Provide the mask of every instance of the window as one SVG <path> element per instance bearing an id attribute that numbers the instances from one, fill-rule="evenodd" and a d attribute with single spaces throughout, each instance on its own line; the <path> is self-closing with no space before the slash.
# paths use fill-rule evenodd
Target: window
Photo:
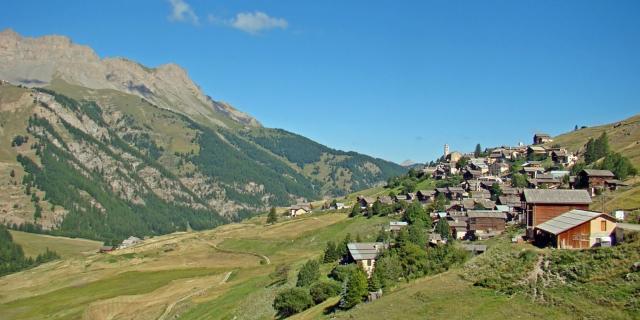
<path id="1" fill-rule="evenodd" d="M 601 231 L 606 231 L 607 229 L 607 222 L 605 221 L 601 221 Z"/>

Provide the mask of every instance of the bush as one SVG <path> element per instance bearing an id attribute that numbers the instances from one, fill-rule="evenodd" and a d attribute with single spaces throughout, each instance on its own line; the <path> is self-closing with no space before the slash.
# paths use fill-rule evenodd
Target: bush
<path id="1" fill-rule="evenodd" d="M 308 291 L 302 288 L 289 288 L 291 289 L 286 289 L 278 293 L 275 298 L 273 304 L 274 309 L 277 311 L 278 316 L 285 318 L 305 310 L 314 305 L 312 298 Z"/>
<path id="2" fill-rule="evenodd" d="M 315 282 L 310 288 L 310 294 L 314 302 L 318 304 L 326 300 L 331 297 L 339 295 L 342 289 L 342 287 L 338 282 L 334 281 L 324 281 L 320 282 Z"/>
<path id="3" fill-rule="evenodd" d="M 303 287 L 308 286 L 319 279 L 320 275 L 319 269 L 320 263 L 316 260 L 309 260 L 303 265 L 298 274 L 298 277 L 296 285 L 298 287 Z"/>
<path id="4" fill-rule="evenodd" d="M 343 282 L 347 279 L 352 270 L 356 268 L 356 265 L 352 264 L 347 264 L 349 265 L 339 265 L 334 268 L 331 272 L 329 276 L 331 278 L 337 281 L 342 283 Z"/>

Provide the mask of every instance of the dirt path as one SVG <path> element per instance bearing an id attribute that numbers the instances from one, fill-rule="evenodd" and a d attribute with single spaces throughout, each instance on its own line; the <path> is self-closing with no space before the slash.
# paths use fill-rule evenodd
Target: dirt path
<path id="1" fill-rule="evenodd" d="M 234 271 L 230 271 L 226 273 L 224 278 L 221 280 L 219 284 L 222 284 L 226 283 L 233 272 Z"/>
<path id="2" fill-rule="evenodd" d="M 258 253 L 251 252 L 239 251 L 223 249 L 218 247 L 217 244 L 205 240 L 209 246 L 221 252 L 229 253 L 242 254 L 246 254 L 255 256 L 260 258 L 265 261 L 267 265 L 271 264 L 270 258 L 266 256 Z"/>

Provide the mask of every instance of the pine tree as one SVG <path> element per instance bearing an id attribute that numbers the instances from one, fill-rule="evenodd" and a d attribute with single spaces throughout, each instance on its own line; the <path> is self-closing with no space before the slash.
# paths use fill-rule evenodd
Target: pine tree
<path id="1" fill-rule="evenodd" d="M 298 287 L 303 287 L 308 286 L 319 279 L 320 275 L 319 266 L 319 262 L 316 260 L 309 260 L 303 265 L 298 274 L 296 285 Z"/>
<path id="2" fill-rule="evenodd" d="M 361 268 L 355 268 L 350 274 L 346 282 L 346 286 L 344 292 L 342 293 L 341 300 L 339 306 L 343 309 L 349 309 L 362 302 L 368 293 L 368 284 L 366 276 Z"/>
<path id="3" fill-rule="evenodd" d="M 342 257 L 345 257 L 348 253 L 348 244 L 352 242 L 350 233 L 347 233 L 344 239 L 340 245 L 339 246 L 337 250 L 336 250 L 339 255 L 340 259 Z"/>
<path id="4" fill-rule="evenodd" d="M 268 216 L 267 217 L 267 223 L 269 224 L 273 224 L 277 222 L 278 220 L 277 212 L 275 207 L 272 207 L 269 212 Z"/>
<path id="5" fill-rule="evenodd" d="M 482 149 L 480 144 L 478 143 L 475 148 L 474 155 L 476 158 L 481 156 L 482 154 Z"/>
<path id="6" fill-rule="evenodd" d="M 324 263 L 328 263 L 333 262 L 339 259 L 339 257 L 336 244 L 332 241 L 328 241 L 327 244 L 324 254 L 323 261 Z"/>
<path id="7" fill-rule="evenodd" d="M 451 238 L 451 234 L 450 227 L 446 219 L 442 218 L 441 218 L 436 225 L 435 231 L 444 239 L 450 240 Z"/>
<path id="8" fill-rule="evenodd" d="M 359 203 L 356 202 L 353 206 L 353 207 L 349 215 L 351 217 L 355 217 L 360 215 L 361 213 L 361 209 Z"/>

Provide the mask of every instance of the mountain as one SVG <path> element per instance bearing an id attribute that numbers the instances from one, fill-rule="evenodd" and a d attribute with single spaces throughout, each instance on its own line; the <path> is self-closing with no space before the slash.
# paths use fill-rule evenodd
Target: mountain
<path id="1" fill-rule="evenodd" d="M 92 89 L 111 89 L 138 96 L 157 106 L 186 115 L 194 119 L 223 126 L 233 126 L 239 124 L 251 126 L 261 126 L 257 120 L 223 102 L 214 101 L 201 90 L 188 76 L 185 70 L 174 64 L 167 64 L 152 69 L 124 58 L 110 58 L 100 59 L 91 48 L 75 44 L 67 37 L 54 35 L 37 38 L 24 38 L 11 30 L 0 31 L 0 78 L 12 83 L 30 86 L 46 86 L 56 79 L 61 79 L 68 83 Z"/>
<path id="2" fill-rule="evenodd" d="M 0 79 L 5 81 L 0 87 L 0 176 L 9 178 L 0 184 L 0 222 L 36 231 L 42 229 L 51 233 L 114 241 L 133 235 L 141 236 L 167 233 L 179 230 L 209 228 L 268 208 L 341 195 L 380 184 L 390 177 L 403 173 L 406 169 L 394 163 L 360 154 L 332 149 L 286 130 L 262 127 L 257 120 L 225 103 L 218 102 L 205 95 L 188 77 L 184 70 L 175 65 L 148 68 L 126 59 L 100 59 L 90 48 L 73 44 L 68 38 L 57 36 L 25 39 L 10 30 L 0 33 Z"/>

